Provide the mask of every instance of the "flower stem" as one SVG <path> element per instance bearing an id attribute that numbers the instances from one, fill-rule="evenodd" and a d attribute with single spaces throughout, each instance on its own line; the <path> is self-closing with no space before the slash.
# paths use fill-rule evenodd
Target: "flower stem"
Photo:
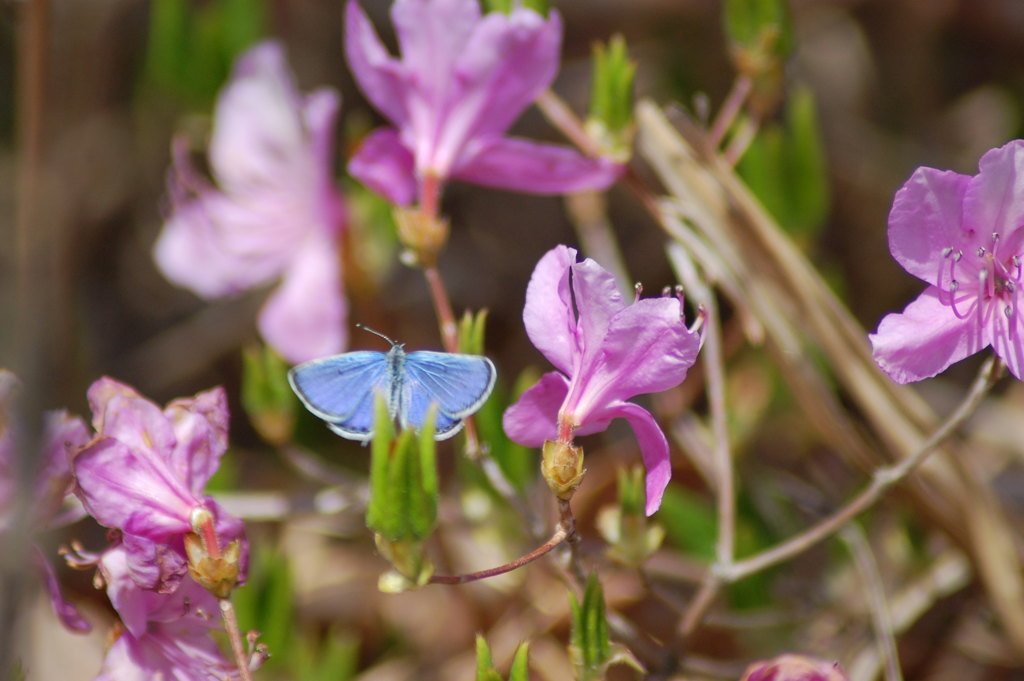
<path id="1" fill-rule="evenodd" d="M 710 148 L 715 149 L 720 146 L 750 93 L 753 83 L 752 78 L 741 74 L 735 79 L 731 88 L 708 132 L 708 142 Z"/>
<path id="2" fill-rule="evenodd" d="M 242 641 L 236 614 L 229 599 L 223 597 L 219 602 L 222 618 L 242 681 L 252 681 L 252 676 L 249 667 L 248 661 Z"/>
<path id="3" fill-rule="evenodd" d="M 554 92 L 549 89 L 541 93 L 534 102 L 552 125 L 553 125 L 585 154 L 595 158 L 601 156 L 601 149 L 586 132 L 580 120 L 568 105 Z"/>
<path id="4" fill-rule="evenodd" d="M 994 355 L 986 361 L 963 401 L 951 415 L 913 454 L 896 464 L 878 469 L 865 489 L 845 506 L 827 518 L 800 534 L 759 554 L 727 566 L 717 565 L 713 569 L 721 579 L 731 583 L 792 558 L 836 532 L 856 516 L 871 506 L 890 488 L 904 479 L 919 465 L 948 437 L 973 414 L 1001 372 L 1002 364 Z"/>
<path id="5" fill-rule="evenodd" d="M 526 554 L 508 563 L 492 568 L 472 573 L 457 575 L 434 575 L 430 577 L 429 583 L 452 584 L 462 584 L 481 580 L 507 573 L 534 561 L 549 552 L 560 544 L 567 540 L 569 536 L 565 527 L 560 523 L 551 538 L 541 546 Z"/>

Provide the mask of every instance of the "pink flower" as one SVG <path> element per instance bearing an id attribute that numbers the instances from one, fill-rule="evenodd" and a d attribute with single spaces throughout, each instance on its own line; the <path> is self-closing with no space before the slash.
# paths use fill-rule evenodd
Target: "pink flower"
<path id="1" fill-rule="evenodd" d="M 750 664 L 739 681 L 849 681 L 838 663 L 826 661 L 795 654 L 784 654 L 770 660 L 761 661 Z"/>
<path id="2" fill-rule="evenodd" d="M 83 421 L 64 412 L 50 412 L 46 414 L 39 469 L 32 471 L 34 481 L 30 498 L 24 509 L 28 516 L 24 521 L 31 533 L 63 526 L 81 518 L 84 514 L 80 506 L 64 512 L 62 508 L 72 486 L 69 458 L 70 452 L 87 443 L 90 435 Z M 15 497 L 18 475 L 16 470 L 19 441 L 11 403 L 18 389 L 18 380 L 11 372 L 0 369 L 0 545 L 4 544 L 4 535 L 12 531 L 18 518 L 19 502 Z M 89 631 L 91 627 L 72 604 L 64 599 L 53 567 L 38 545 L 32 544 L 29 548 L 31 562 L 49 596 L 54 611 L 65 627 L 72 631 L 81 632 Z M 22 457 L 21 465 L 34 463 L 35 457 Z"/>
<path id="3" fill-rule="evenodd" d="M 331 171 L 332 134 L 339 103 L 337 93 L 323 88 L 301 98 L 288 71 L 281 46 L 269 41 L 252 48 L 238 59 L 230 81 L 219 96 L 209 154 L 210 167 L 219 187 L 212 186 L 192 167 L 182 143 L 175 144 L 174 172 L 170 181 L 173 210 L 155 247 L 156 262 L 167 278 L 209 300 L 264 285 L 281 277 L 282 284 L 270 295 L 257 321 L 262 335 L 284 358 L 296 363 L 343 351 L 347 343 L 346 304 L 343 294 L 339 247 L 345 214 L 341 198 L 334 188 Z"/>
<path id="4" fill-rule="evenodd" d="M 979 174 L 972 176 L 920 167 L 896 194 L 889 218 L 889 242 L 892 255 L 907 271 L 930 285 L 899 314 L 888 314 L 870 337 L 876 362 L 894 381 L 905 383 L 935 376 L 955 362 L 990 346 L 1017 378 L 1024 378 L 1024 343 L 1020 301 L 1024 247 L 1024 141 L 1018 140 L 986 153 L 979 162 Z"/>
<path id="5" fill-rule="evenodd" d="M 219 610 L 216 598 L 190 579 L 186 579 L 174 593 L 166 594 L 140 588 L 133 578 L 130 552 L 122 546 L 115 546 L 105 552 L 99 562 L 99 570 L 106 585 L 108 596 L 123 621 L 123 629 L 117 639 L 109 648 L 97 681 L 146 681 L 150 679 L 165 679 L 169 681 L 217 681 L 239 678 L 237 669 L 225 659 L 211 633 L 218 627 Z"/>
<path id="6" fill-rule="evenodd" d="M 370 102 L 393 122 L 394 128 L 377 129 L 368 137 L 349 164 L 349 173 L 394 203 L 406 206 L 418 196 L 422 204 L 435 199 L 438 183 L 451 178 L 509 190 L 540 193 L 555 193 L 607 188 L 621 173 L 623 167 L 605 159 L 589 159 L 568 148 L 506 137 L 504 133 L 527 106 L 551 84 L 557 72 L 562 31 L 560 15 L 552 10 L 548 20 L 532 10 L 516 7 L 508 15 L 497 12 L 481 17 L 478 0 L 397 0 L 390 10 L 402 55 L 401 61 L 390 56 L 358 3 L 350 0 L 347 9 L 345 50 L 351 70 Z"/>
<path id="7" fill-rule="evenodd" d="M 635 431 L 647 472 L 647 515 L 657 510 L 671 474 L 667 439 L 649 412 L 628 400 L 635 395 L 663 391 L 680 384 L 695 361 L 700 345 L 699 336 L 686 328 L 679 299 L 666 297 L 625 302 L 612 275 L 591 259 L 576 263 L 576 250 L 560 245 L 543 256 L 536 267 L 527 288 L 524 322 L 531 341 L 559 371 L 548 373 L 504 413 L 504 429 L 510 438 L 523 445 L 537 447 L 547 440 L 568 441 L 573 433 L 583 435 L 604 430 L 614 418 L 625 418 Z"/>
<path id="8" fill-rule="evenodd" d="M 227 445 L 228 414 L 225 393 L 221 387 L 172 402 L 163 410 L 126 385 L 105 377 L 91 385 L 88 395 L 97 436 L 72 459 L 77 494 L 87 510 L 101 525 L 122 531 L 124 545 L 131 555 L 132 574 L 140 586 L 173 592 L 187 569 L 184 535 L 198 532 L 195 519 L 205 514 L 211 514 L 219 548 L 245 536 L 241 521 L 223 512 L 214 500 L 203 493 L 204 487 L 217 468 Z M 246 557 L 243 550 L 240 569 L 243 574 Z"/>

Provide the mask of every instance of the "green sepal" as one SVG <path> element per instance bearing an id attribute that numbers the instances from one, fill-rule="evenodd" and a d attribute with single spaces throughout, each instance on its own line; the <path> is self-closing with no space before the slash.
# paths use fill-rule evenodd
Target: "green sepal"
<path id="1" fill-rule="evenodd" d="M 625 38 L 620 34 L 616 34 L 606 44 L 596 43 L 593 52 L 593 71 L 589 114 L 585 125 L 588 133 L 608 156 L 624 161 L 629 159 L 634 129 L 633 120 L 634 84 L 637 65 L 629 56 Z"/>
<path id="2" fill-rule="evenodd" d="M 241 383 L 241 403 L 255 429 L 268 443 L 280 445 L 291 441 L 297 416 L 297 401 L 287 381 L 288 363 L 269 346 L 251 345 L 243 349 L 243 369 Z"/>
<path id="3" fill-rule="evenodd" d="M 588 577 L 582 604 L 578 602 L 574 594 L 570 593 L 570 603 L 572 623 L 569 654 L 574 666 L 576 681 L 591 681 L 603 678 L 605 670 L 610 660 L 611 651 L 602 588 L 595 573 Z"/>
<path id="4" fill-rule="evenodd" d="M 597 518 L 597 527 L 602 536 L 609 543 L 608 556 L 612 559 L 629 566 L 639 566 L 656 551 L 660 548 L 665 536 L 665 531 L 663 527 L 647 518 L 645 512 L 646 497 L 645 488 L 645 474 L 641 467 L 637 466 L 630 469 L 620 469 L 618 479 L 619 507 L 608 507 L 601 510 Z"/>

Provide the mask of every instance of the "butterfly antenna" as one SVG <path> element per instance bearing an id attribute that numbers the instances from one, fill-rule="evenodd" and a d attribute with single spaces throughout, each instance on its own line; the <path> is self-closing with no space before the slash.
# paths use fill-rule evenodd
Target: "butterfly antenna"
<path id="1" fill-rule="evenodd" d="M 356 323 L 355 325 L 356 327 L 371 333 L 389 342 L 392 346 L 396 346 L 400 345 L 392 339 L 384 334 L 361 323 Z"/>

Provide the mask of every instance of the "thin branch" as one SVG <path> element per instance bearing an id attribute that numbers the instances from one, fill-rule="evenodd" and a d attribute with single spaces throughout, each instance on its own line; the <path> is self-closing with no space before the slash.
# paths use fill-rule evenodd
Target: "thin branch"
<path id="1" fill-rule="evenodd" d="M 719 147 L 736 118 L 752 89 L 753 82 L 751 78 L 741 74 L 735 79 L 731 88 L 708 132 L 708 140 L 710 148 L 715 149 Z"/>
<path id="2" fill-rule="evenodd" d="M 503 565 L 472 573 L 457 575 L 432 575 L 428 582 L 442 584 L 463 584 L 493 577 L 510 572 L 538 559 L 552 550 L 560 544 L 567 540 L 569 536 L 565 527 L 559 524 L 551 538 L 539 547 L 521 557 Z"/>
<path id="3" fill-rule="evenodd" d="M 218 599 L 222 617 L 238 670 L 243 681 L 252 681 L 252 676 L 249 667 L 249 661 L 243 646 L 236 614 L 229 598 Z"/>
<path id="4" fill-rule="evenodd" d="M 843 528 L 841 535 L 852 555 L 865 587 L 871 612 L 873 626 L 877 640 L 877 647 L 885 662 L 885 681 L 903 681 L 895 639 L 895 629 L 884 586 L 872 549 L 858 524 L 850 524 Z"/>
<path id="5" fill-rule="evenodd" d="M 951 415 L 914 453 L 897 464 L 881 468 L 876 471 L 867 487 L 848 504 L 830 516 L 804 532 L 774 547 L 754 556 L 727 566 L 716 566 L 712 569 L 723 581 L 734 582 L 798 555 L 817 543 L 833 534 L 860 513 L 870 507 L 890 488 L 901 481 L 919 465 L 948 437 L 973 414 L 999 375 L 1003 366 L 996 356 L 991 356 L 985 363 L 963 401 Z"/>

